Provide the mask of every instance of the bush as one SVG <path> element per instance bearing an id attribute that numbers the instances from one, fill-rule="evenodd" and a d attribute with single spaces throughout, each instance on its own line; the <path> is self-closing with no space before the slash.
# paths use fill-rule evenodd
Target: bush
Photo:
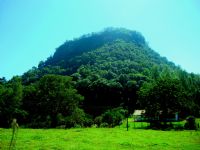
<path id="1" fill-rule="evenodd" d="M 179 125 L 175 125 L 174 128 L 176 130 L 184 130 L 184 126 L 180 124 Z"/>
<path id="2" fill-rule="evenodd" d="M 105 123 L 101 123 L 100 125 L 100 128 L 109 127 L 109 124 L 104 122 Z"/>
<path id="3" fill-rule="evenodd" d="M 122 121 L 125 117 L 124 114 L 125 114 L 125 110 L 123 108 L 119 107 L 117 108 L 113 108 L 115 109 L 108 110 L 103 114 L 102 115 L 102 123 L 106 123 L 110 126 L 108 127 L 113 127 L 117 125 L 120 125 Z"/>
<path id="4" fill-rule="evenodd" d="M 79 127 L 86 127 L 84 126 L 88 127 L 92 125 L 93 124 L 92 120 L 90 116 L 86 114 L 85 113 L 82 109 L 78 108 L 77 108 L 72 112 L 71 116 L 67 116 L 65 120 L 65 122 L 66 128 Z"/>
<path id="5" fill-rule="evenodd" d="M 39 116 L 31 121 L 30 123 L 26 124 L 26 126 L 24 127 L 31 128 L 50 128 L 51 124 L 51 118 L 49 115 L 45 117 L 45 118 L 41 116 Z"/>
<path id="6" fill-rule="evenodd" d="M 84 127 L 91 127 L 94 122 L 93 121 L 92 117 L 90 115 L 86 114 L 85 113 L 84 123 L 83 121 Z"/>
<path id="7" fill-rule="evenodd" d="M 57 126 L 61 126 L 65 124 L 65 117 L 60 113 L 58 114 L 56 120 L 57 118 Z"/>
<path id="8" fill-rule="evenodd" d="M 194 130 L 198 129 L 197 128 L 195 120 L 195 117 L 194 116 L 190 116 L 186 118 L 186 122 L 184 127 L 186 128 L 184 129 Z"/>
<path id="9" fill-rule="evenodd" d="M 97 116 L 94 120 L 94 122 L 99 128 L 102 123 L 102 121 L 103 117 L 101 116 Z"/>
<path id="10" fill-rule="evenodd" d="M 93 124 L 92 123 L 91 128 L 97 128 L 99 126 L 97 124 Z"/>
<path id="11" fill-rule="evenodd" d="M 81 128 L 82 126 L 78 124 L 76 124 L 75 123 L 74 128 Z"/>

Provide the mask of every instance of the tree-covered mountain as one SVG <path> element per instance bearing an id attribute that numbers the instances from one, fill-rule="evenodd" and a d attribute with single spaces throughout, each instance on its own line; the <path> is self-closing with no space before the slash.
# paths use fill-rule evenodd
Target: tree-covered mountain
<path id="1" fill-rule="evenodd" d="M 122 109 L 115 109 L 120 108 L 126 109 L 131 113 L 136 109 L 148 107 L 146 100 L 151 101 L 152 109 L 157 107 L 153 105 L 161 101 L 156 94 L 147 93 L 164 86 L 158 85 L 162 83 L 175 81 L 174 83 L 166 85 L 165 89 L 169 90 L 177 83 L 181 86 L 181 91 L 175 91 L 172 95 L 173 101 L 180 100 L 174 94 L 183 92 L 186 94 L 179 94 L 185 98 L 181 105 L 177 105 L 185 115 L 193 114 L 194 115 L 199 115 L 200 97 L 200 75 L 190 74 L 184 71 L 171 62 L 166 59 L 150 48 L 142 35 L 138 32 L 129 30 L 122 28 L 108 28 L 101 32 L 89 34 L 73 40 L 67 41 L 62 45 L 56 49 L 55 53 L 45 61 L 41 61 L 37 67 L 34 67 L 20 77 L 22 80 L 23 90 L 20 100 L 17 99 L 19 107 L 24 117 L 23 123 L 33 123 L 38 122 L 42 123 L 52 122 L 47 126 L 54 127 L 68 121 L 68 124 L 87 124 L 92 121 L 90 119 L 100 115 L 105 112 L 105 114 L 119 114 L 115 112 Z M 2 79 L 0 86 L 0 95 L 10 88 L 8 83 Z M 6 96 L 5 99 L 1 98 L 0 107 L 3 106 Z M 158 84 L 154 89 L 148 88 Z M 171 107 L 174 103 L 170 101 L 171 105 L 165 105 Z M 0 118 L 2 112 L 7 113 L 0 110 Z M 63 78 L 61 76 L 72 76 Z M 87 114 L 92 115 L 89 118 Z M 180 88 L 173 88 L 179 90 Z M 168 92 L 164 91 L 162 94 Z M 35 111 L 37 109 L 40 111 Z"/>
<path id="2" fill-rule="evenodd" d="M 159 54 L 149 48 L 146 42 L 144 37 L 138 32 L 129 30 L 122 28 L 108 28 L 101 32 L 84 35 L 77 39 L 70 41 L 66 41 L 64 44 L 57 48 L 53 56 L 48 58 L 45 62 L 39 64 L 39 66 L 60 66 L 66 69 L 69 73 L 73 73 L 82 65 L 93 65 L 96 60 L 102 60 L 106 57 L 111 58 L 104 61 L 112 61 L 112 59 L 117 59 L 122 61 L 127 60 L 133 61 L 140 64 L 140 66 L 144 65 L 140 63 L 146 60 L 145 63 L 149 60 L 150 65 L 154 65 L 152 63 L 159 65 L 167 64 L 173 66 L 175 65 L 165 59 L 167 58 L 161 58 Z M 104 56 L 102 57 L 95 57 L 99 55 Z M 89 61 L 88 58 L 93 59 Z M 89 55 L 88 52 L 92 52 Z M 126 56 L 129 55 L 129 57 Z M 134 69 L 137 70 L 137 68 Z"/>
<path id="3" fill-rule="evenodd" d="M 48 58 L 45 62 L 40 62 L 38 68 L 34 68 L 23 75 L 23 82 L 27 83 L 36 81 L 45 74 L 59 74 L 72 76 L 74 81 L 76 82 L 76 87 L 80 93 L 85 97 L 85 101 L 83 102 L 83 106 L 87 112 L 98 114 L 111 107 L 114 107 L 125 104 L 129 98 L 130 109 L 134 109 L 136 106 L 135 104 L 137 99 L 136 92 L 143 82 L 155 79 L 160 73 L 167 69 L 172 71 L 178 69 L 174 64 L 154 51 L 149 47 L 144 38 L 139 32 L 129 30 L 121 28 L 110 28 L 103 31 L 103 32 L 86 35 L 74 40 L 65 42 L 64 44 L 57 48 L 53 56 Z"/>

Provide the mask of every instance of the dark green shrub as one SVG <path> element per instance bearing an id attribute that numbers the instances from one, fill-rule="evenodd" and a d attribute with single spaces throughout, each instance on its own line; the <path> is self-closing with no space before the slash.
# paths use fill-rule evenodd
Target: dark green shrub
<path id="1" fill-rule="evenodd" d="M 65 124 L 65 117 L 60 113 L 59 113 L 56 118 L 57 120 L 57 126 L 61 126 Z"/>
<path id="2" fill-rule="evenodd" d="M 51 124 L 51 118 L 48 114 L 48 116 L 44 117 L 46 118 L 39 116 L 36 118 L 31 120 L 31 123 L 26 124 L 26 127 L 31 128 L 50 128 Z"/>
<path id="3" fill-rule="evenodd" d="M 184 130 L 184 126 L 180 124 L 176 125 L 174 127 L 175 130 Z"/>
<path id="4" fill-rule="evenodd" d="M 195 117 L 194 116 L 190 116 L 186 118 L 186 122 L 184 127 L 186 128 L 184 129 L 194 130 L 198 129 L 197 128 L 195 120 Z"/>
<path id="5" fill-rule="evenodd" d="M 94 124 L 96 124 L 99 128 L 102 123 L 102 121 L 103 117 L 101 116 L 97 116 L 94 120 Z"/>
<path id="6" fill-rule="evenodd" d="M 100 129 L 101 128 L 109 127 L 109 124 L 104 122 L 105 123 L 101 123 L 100 125 Z"/>
<path id="7" fill-rule="evenodd" d="M 93 121 L 92 117 L 90 115 L 86 114 L 85 113 L 84 124 L 83 122 L 85 128 L 86 127 L 91 127 L 94 122 Z"/>
<path id="8" fill-rule="evenodd" d="M 117 108 L 113 108 L 115 109 L 108 110 L 103 114 L 102 115 L 102 123 L 106 123 L 110 126 L 108 127 L 113 127 L 117 125 L 120 125 L 122 121 L 125 117 L 124 114 L 125 114 L 125 110 L 123 108 L 119 107 Z"/>
<path id="9" fill-rule="evenodd" d="M 93 123 L 91 118 L 92 117 L 86 114 L 85 113 L 82 109 L 78 108 L 76 108 L 72 113 L 71 115 L 66 117 L 65 120 L 65 122 L 66 128 L 79 127 L 88 127 L 92 125 Z"/>

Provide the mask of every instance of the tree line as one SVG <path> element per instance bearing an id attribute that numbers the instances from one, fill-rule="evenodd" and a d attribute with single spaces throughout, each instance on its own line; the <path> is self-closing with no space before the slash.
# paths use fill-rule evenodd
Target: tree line
<path id="1" fill-rule="evenodd" d="M 88 126 L 95 124 L 99 126 L 114 126 L 120 123 L 127 113 L 132 114 L 135 109 L 145 109 L 149 117 L 154 116 L 161 110 L 166 116 L 169 111 L 176 111 L 180 113 L 183 118 L 189 115 L 200 116 L 200 76 L 195 74 L 184 71 L 173 63 L 168 61 L 165 57 L 162 57 L 148 46 L 143 36 L 138 32 L 125 29 L 117 29 L 109 28 L 102 32 L 83 36 L 77 39 L 65 42 L 64 44 L 57 48 L 55 53 L 45 61 L 41 61 L 38 65 L 38 67 L 34 67 L 20 76 L 16 76 L 7 82 L 4 77 L 0 79 L 0 127 L 8 127 L 12 118 L 17 118 L 20 123 L 28 127 L 55 127 L 64 125 L 65 127 Z"/>
<path id="2" fill-rule="evenodd" d="M 134 109 L 145 109 L 147 117 L 153 117 L 162 110 L 164 116 L 167 116 L 170 111 L 179 112 L 183 118 L 189 115 L 200 116 L 200 100 L 199 102 L 200 94 L 200 77 L 197 75 L 191 74 L 181 71 L 174 76 L 166 72 L 158 75 L 155 80 L 144 81 L 141 85 L 137 85 L 137 81 L 133 82 L 132 80 L 126 81 L 126 77 L 120 77 L 121 81 L 116 82 L 107 80 L 102 78 L 92 82 L 85 79 L 80 81 L 73 79 L 73 77 L 58 75 L 45 75 L 36 82 L 28 85 L 22 84 L 22 78 L 17 76 L 8 81 L 1 79 L 0 86 L 0 123 L 1 127 L 9 127 L 10 124 L 13 118 L 17 118 L 21 124 L 27 127 L 47 127 L 47 128 L 60 126 L 64 125 L 65 127 L 86 126 L 90 126 L 95 123 L 99 126 L 113 126 L 119 124 L 121 120 L 125 117 L 126 111 L 129 111 L 129 114 L 133 113 Z M 85 101 L 85 98 L 92 98 Z M 83 96 L 79 93 L 84 93 L 84 96 Z"/>

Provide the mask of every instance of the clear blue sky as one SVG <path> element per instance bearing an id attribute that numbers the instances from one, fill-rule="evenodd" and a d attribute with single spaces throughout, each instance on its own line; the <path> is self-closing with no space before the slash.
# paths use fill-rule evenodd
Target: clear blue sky
<path id="1" fill-rule="evenodd" d="M 145 37 L 152 49 L 179 65 L 188 72 L 200 73 L 200 65 L 199 61 L 200 57 L 200 0 L 0 0 L 0 77 L 5 77 L 9 79 L 14 75 L 21 75 L 26 71 L 34 66 L 38 65 L 39 61 L 44 60 L 54 53 L 55 49 L 65 41 L 81 36 L 83 34 L 99 31 L 107 27 L 123 27 L 141 32 Z"/>

